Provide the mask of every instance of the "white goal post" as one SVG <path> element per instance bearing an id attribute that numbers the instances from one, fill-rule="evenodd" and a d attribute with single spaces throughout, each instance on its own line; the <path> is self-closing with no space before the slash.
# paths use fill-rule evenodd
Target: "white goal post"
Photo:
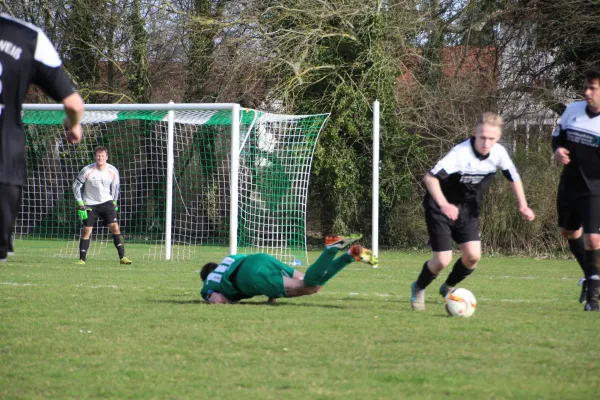
<path id="1" fill-rule="evenodd" d="M 283 115 L 242 108 L 234 103 L 188 104 L 87 104 L 83 120 L 84 136 L 80 145 L 66 143 L 62 129 L 63 105 L 24 104 L 23 113 L 28 159 L 28 178 L 23 193 L 23 204 L 15 228 L 15 239 L 49 242 L 48 249 L 52 254 L 78 259 L 79 228 L 71 186 L 80 169 L 93 162 L 93 151 L 96 146 L 106 146 L 109 151 L 109 161 L 120 171 L 121 193 L 119 219 L 127 248 L 143 248 L 147 259 L 191 259 L 200 246 L 227 246 L 230 254 L 266 252 L 289 264 L 296 259 L 306 261 L 306 207 L 311 163 L 318 137 L 329 115 Z M 106 229 L 99 225 L 94 231 L 90 256 L 113 258 L 112 249 L 102 250 L 108 242 Z"/>
<path id="2" fill-rule="evenodd" d="M 380 152 L 380 102 L 376 99 L 373 103 L 373 123 L 372 127 L 373 147 L 372 174 L 372 246 L 371 248 L 375 256 L 379 256 L 379 190 Z"/>

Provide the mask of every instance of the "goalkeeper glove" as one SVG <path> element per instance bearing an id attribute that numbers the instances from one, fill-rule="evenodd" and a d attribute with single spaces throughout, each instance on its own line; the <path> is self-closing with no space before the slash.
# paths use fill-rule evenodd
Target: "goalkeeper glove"
<path id="1" fill-rule="evenodd" d="M 87 210 L 86 210 L 84 205 L 82 201 L 78 201 L 78 208 L 77 213 L 78 215 L 81 220 L 85 220 L 88 218 L 87 214 Z"/>
<path id="2" fill-rule="evenodd" d="M 113 201 L 114 208 L 117 213 L 119 209 L 119 207 L 117 205 L 117 201 Z"/>

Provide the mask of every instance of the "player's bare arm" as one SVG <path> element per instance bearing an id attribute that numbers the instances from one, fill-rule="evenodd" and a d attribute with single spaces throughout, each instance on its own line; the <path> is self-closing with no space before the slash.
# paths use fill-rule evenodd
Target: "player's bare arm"
<path id="1" fill-rule="evenodd" d="M 450 220 L 454 221 L 458 219 L 459 210 L 456 206 L 448 202 L 442 191 L 439 181 L 435 176 L 428 172 L 424 178 L 424 182 L 426 186 L 428 191 L 434 200 L 438 205 L 443 214 L 447 216 Z"/>
<path id="2" fill-rule="evenodd" d="M 304 278 L 304 274 L 302 272 L 295 270 L 293 276 L 294 279 L 303 280 Z"/>
<path id="3" fill-rule="evenodd" d="M 64 98 L 63 103 L 65 110 L 66 116 L 63 122 L 67 139 L 71 143 L 79 143 L 82 138 L 82 129 L 80 122 L 84 112 L 84 103 L 81 97 L 78 93 L 74 93 Z"/>
<path id="4" fill-rule="evenodd" d="M 523 216 L 523 218 L 529 221 L 533 221 L 535 218 L 535 214 L 528 205 L 524 192 L 522 181 L 518 180 L 519 181 L 510 182 L 511 187 L 514 194 L 518 202 L 519 210 Z"/>

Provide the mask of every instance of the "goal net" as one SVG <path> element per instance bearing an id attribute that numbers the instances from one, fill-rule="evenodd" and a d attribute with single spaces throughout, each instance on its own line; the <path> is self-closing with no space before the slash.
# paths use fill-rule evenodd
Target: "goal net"
<path id="1" fill-rule="evenodd" d="M 289 264 L 296 259 L 306 262 L 306 202 L 311 163 L 317 138 L 329 114 L 295 116 L 273 114 L 221 103 L 220 109 L 210 109 L 215 104 L 145 105 L 87 105 L 82 123 L 84 133 L 82 143 L 73 146 L 65 140 L 62 125 L 64 113 L 59 106 L 25 105 L 23 119 L 26 135 L 28 174 L 22 205 L 14 230 L 17 252 L 33 250 L 55 256 L 78 259 L 81 223 L 77 216 L 72 184 L 83 167 L 94 162 L 94 149 L 98 146 L 108 147 L 108 161 L 120 171 L 119 222 L 128 256 L 133 252 L 148 260 L 187 260 L 204 255 L 210 247 L 219 252 L 245 253 L 266 252 Z M 87 259 L 116 259 L 117 255 L 107 228 L 99 221 L 93 232 Z"/>

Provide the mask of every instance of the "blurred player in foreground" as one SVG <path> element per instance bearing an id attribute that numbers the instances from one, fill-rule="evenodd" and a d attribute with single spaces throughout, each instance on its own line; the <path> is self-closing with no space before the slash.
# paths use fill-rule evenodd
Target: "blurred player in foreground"
<path id="1" fill-rule="evenodd" d="M 62 62 L 52 43 L 41 29 L 24 21 L 2 14 L 0 20 L 0 94 L 0 262 L 7 262 L 7 255 L 13 253 L 11 236 L 21 202 L 22 188 L 26 181 L 26 164 L 25 135 L 21 119 L 22 104 L 32 81 L 54 100 L 63 104 L 66 115 L 64 125 L 67 140 L 71 143 L 81 142 L 82 132 L 80 121 L 84 112 L 84 103 L 80 96 L 74 89 L 71 81 L 62 67 Z"/>

